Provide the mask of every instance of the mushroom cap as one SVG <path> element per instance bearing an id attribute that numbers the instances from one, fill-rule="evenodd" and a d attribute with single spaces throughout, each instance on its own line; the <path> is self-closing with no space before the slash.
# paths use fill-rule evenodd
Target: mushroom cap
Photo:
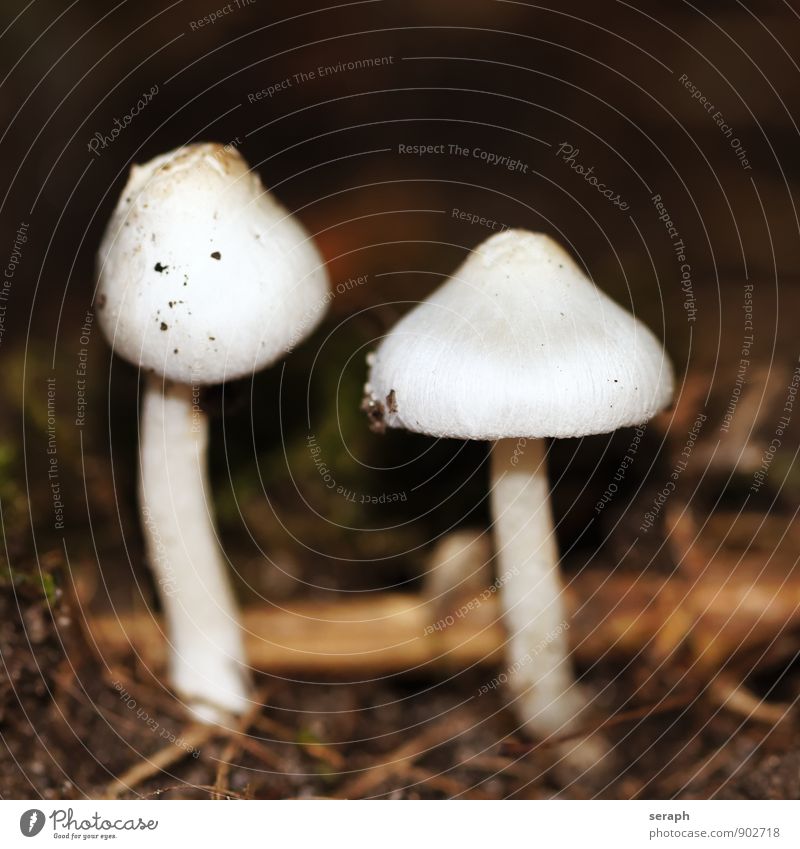
<path id="1" fill-rule="evenodd" d="M 186 146 L 133 168 L 108 225 L 98 253 L 98 322 L 117 353 L 134 364 L 182 383 L 212 384 L 244 376 L 269 365 L 308 335 L 320 321 L 328 304 L 328 282 L 323 260 L 303 227 L 265 189 L 260 180 L 237 151 L 212 142 Z"/>
<path id="2" fill-rule="evenodd" d="M 454 275 L 396 324 L 369 359 L 371 366 L 367 387 L 367 408 L 379 407 L 385 425 L 441 437 L 487 440 L 515 437 L 579 437 L 643 423 L 669 404 L 673 390 L 673 370 L 661 344 L 643 324 L 599 290 L 564 250 L 546 235 L 511 229 L 491 237 L 472 253 Z"/>

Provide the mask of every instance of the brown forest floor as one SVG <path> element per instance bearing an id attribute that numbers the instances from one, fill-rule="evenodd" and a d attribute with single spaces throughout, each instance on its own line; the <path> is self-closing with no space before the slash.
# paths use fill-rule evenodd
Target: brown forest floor
<path id="1" fill-rule="evenodd" d="M 157 797 L 184 798 L 388 797 L 393 798 L 730 798 L 798 798 L 800 794 L 800 751 L 792 749 L 800 729 L 794 711 L 771 710 L 773 701 L 785 705 L 800 697 L 800 668 L 786 662 L 753 679 L 749 697 L 770 693 L 770 702 L 738 709 L 676 665 L 661 664 L 656 675 L 643 666 L 631 664 L 624 671 L 610 666 L 593 670 L 591 686 L 602 691 L 610 720 L 606 731 L 617 747 L 621 770 L 612 780 L 586 777 L 562 785 L 552 775 L 547 747 L 532 748 L 517 734 L 499 692 L 475 697 L 488 675 L 485 670 L 460 674 L 445 682 L 398 676 L 355 685 L 292 682 L 263 675 L 257 684 L 264 707 L 243 720 L 239 729 L 213 732 L 187 724 L 177 701 L 145 670 L 128 661 L 111 670 L 89 649 L 69 601 L 61 596 L 53 605 L 31 588 L 5 589 L 0 596 L 0 647 L 6 674 L 0 678 L 0 795 L 5 798 Z M 631 709 L 625 697 L 636 690 L 639 707 Z"/>

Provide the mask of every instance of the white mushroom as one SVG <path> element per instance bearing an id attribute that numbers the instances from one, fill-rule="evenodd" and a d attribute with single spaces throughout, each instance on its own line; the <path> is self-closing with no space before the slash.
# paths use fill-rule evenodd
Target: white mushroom
<path id="1" fill-rule="evenodd" d="M 510 576 L 500 591 L 508 632 L 509 677 L 517 712 L 528 730 L 539 737 L 574 731 L 586 699 L 576 685 L 568 655 L 568 620 L 563 599 L 547 477 L 544 437 L 579 437 L 644 423 L 670 402 L 673 386 L 672 368 L 660 343 L 646 327 L 600 291 L 559 245 L 546 236 L 515 229 L 493 236 L 472 253 L 456 273 L 393 328 L 376 350 L 368 378 L 371 394 L 364 402 L 376 429 L 397 427 L 435 436 L 494 441 L 491 462 L 491 503 L 500 573 Z M 571 746 L 564 749 L 568 759 L 587 761 L 600 755 L 603 746 Z"/>
<path id="2" fill-rule="evenodd" d="M 206 473 L 208 422 L 200 404 L 200 387 L 246 376 L 273 363 L 317 325 L 326 309 L 328 285 L 323 262 L 302 226 L 278 205 L 238 153 L 216 144 L 194 144 L 134 167 L 108 226 L 99 251 L 97 303 L 100 323 L 115 352 L 147 373 L 141 411 L 140 440 L 140 504 L 148 559 L 156 575 L 170 642 L 170 672 L 172 683 L 200 719 L 214 723 L 246 709 L 250 700 L 249 676 L 234 600 L 214 525 L 212 501 Z"/>

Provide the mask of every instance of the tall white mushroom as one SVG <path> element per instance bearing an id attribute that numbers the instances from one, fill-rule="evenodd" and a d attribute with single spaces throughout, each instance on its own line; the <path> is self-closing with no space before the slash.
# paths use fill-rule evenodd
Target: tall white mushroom
<path id="1" fill-rule="evenodd" d="M 508 636 L 509 677 L 517 713 L 529 731 L 538 736 L 574 731 L 585 700 L 576 684 L 568 655 L 568 624 L 558 567 L 559 559 L 549 499 L 544 437 L 579 437 L 644 423 L 670 402 L 673 389 L 673 371 L 661 344 L 645 326 L 601 292 L 558 244 L 545 235 L 513 229 L 493 236 L 476 249 L 450 279 L 410 312 L 386 335 L 372 357 L 364 406 L 376 428 L 397 427 L 434 436 L 493 441 L 491 464 L 491 506 L 500 572 L 512 576 L 500 589 Z M 566 755 L 574 760 L 589 760 L 602 752 L 602 746 L 585 745 Z"/>
<path id="2" fill-rule="evenodd" d="M 237 151 L 206 142 L 179 149 L 134 168 L 107 227 L 99 252 L 97 302 L 100 323 L 115 352 L 146 372 L 140 427 L 140 506 L 148 560 L 155 573 L 170 640 L 170 674 L 173 685 L 199 719 L 215 723 L 247 709 L 250 694 L 249 675 L 236 608 L 216 532 L 207 471 L 208 420 L 200 405 L 200 387 L 246 376 L 273 363 L 315 328 L 326 309 L 328 286 L 324 263 L 304 229 L 267 191 Z"/>

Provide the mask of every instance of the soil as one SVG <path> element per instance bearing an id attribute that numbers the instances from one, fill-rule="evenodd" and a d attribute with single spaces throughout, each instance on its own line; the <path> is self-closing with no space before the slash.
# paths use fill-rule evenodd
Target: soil
<path id="1" fill-rule="evenodd" d="M 245 720 L 242 729 L 217 730 L 194 745 L 187 744 L 199 730 L 187 723 L 180 705 L 150 673 L 124 658 L 112 669 L 95 654 L 78 624 L 73 602 L 57 591 L 51 601 L 36 587 L 6 587 L 0 594 L 0 646 L 6 674 L 0 680 L 0 794 L 3 798 L 40 797 L 50 799 L 101 798 L 111 794 L 126 798 L 291 798 L 356 796 L 386 798 L 798 798 L 800 794 L 800 751 L 791 747 L 799 729 L 793 716 L 772 725 L 744 718 L 721 708 L 683 678 L 680 669 L 663 669 L 655 679 L 646 668 L 593 670 L 591 683 L 607 706 L 607 733 L 616 745 L 618 768 L 610 778 L 590 775 L 564 782 L 562 770 L 552 769 L 552 747 L 531 745 L 516 731 L 499 691 L 477 695 L 487 672 L 467 671 L 449 680 L 421 680 L 400 676 L 355 684 L 333 680 L 301 683 L 261 676 L 258 686 L 263 707 Z M 798 688 L 797 670 L 789 668 L 783 682 L 785 697 Z M 169 763 L 161 770 L 150 765 L 165 756 Z M 636 690 L 638 706 L 630 704 L 625 695 Z M 774 688 L 775 681 L 761 681 L 762 688 Z"/>

